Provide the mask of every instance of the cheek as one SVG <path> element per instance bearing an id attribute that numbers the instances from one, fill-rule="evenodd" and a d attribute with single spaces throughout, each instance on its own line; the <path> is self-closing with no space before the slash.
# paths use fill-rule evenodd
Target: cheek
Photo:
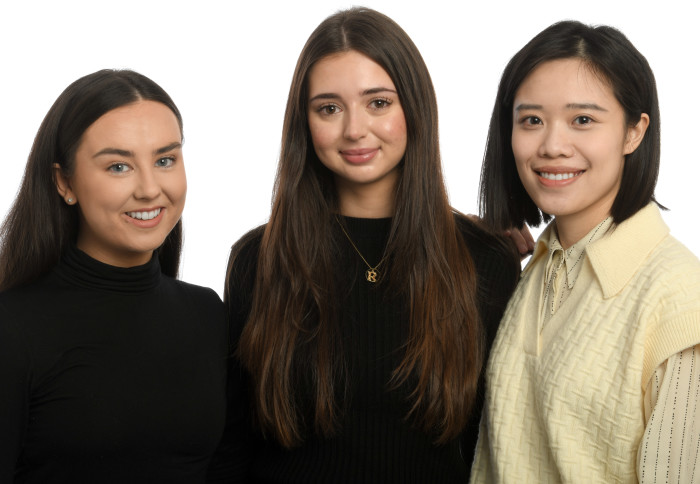
<path id="1" fill-rule="evenodd" d="M 405 117 L 402 112 L 395 115 L 382 121 L 379 128 L 384 135 L 385 139 L 401 144 L 405 145 L 407 137 Z"/>
<path id="2" fill-rule="evenodd" d="M 320 150 L 327 149 L 332 144 L 335 137 L 333 130 L 333 126 L 326 123 L 322 123 L 310 121 L 309 124 L 309 128 L 313 146 L 317 151 Z"/>
<path id="3" fill-rule="evenodd" d="M 184 206 L 187 190 L 187 180 L 183 169 L 181 172 L 167 178 L 163 183 L 163 191 L 167 194 L 169 199 L 176 205 L 180 205 L 181 210 Z"/>

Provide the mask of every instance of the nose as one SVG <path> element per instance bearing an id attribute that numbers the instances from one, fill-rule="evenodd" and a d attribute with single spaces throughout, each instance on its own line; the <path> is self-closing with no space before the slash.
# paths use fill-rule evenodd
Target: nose
<path id="1" fill-rule="evenodd" d="M 353 108 L 348 108 L 345 113 L 344 120 L 344 137 L 349 140 L 355 141 L 361 139 L 367 134 L 369 122 L 368 118 L 361 110 Z"/>
<path id="2" fill-rule="evenodd" d="M 548 126 L 544 132 L 543 138 L 539 148 L 539 156 L 547 158 L 570 157 L 574 155 L 574 148 L 569 136 L 571 136 L 566 126 L 561 123 L 553 123 Z"/>
<path id="3" fill-rule="evenodd" d="M 161 188 L 155 173 L 151 170 L 145 169 L 147 170 L 140 170 L 138 174 L 138 180 L 134 195 L 138 199 L 154 199 L 160 195 Z"/>

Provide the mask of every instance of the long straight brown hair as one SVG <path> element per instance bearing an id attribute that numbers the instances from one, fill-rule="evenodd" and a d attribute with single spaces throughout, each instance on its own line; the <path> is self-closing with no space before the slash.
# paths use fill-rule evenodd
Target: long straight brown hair
<path id="1" fill-rule="evenodd" d="M 315 155 L 308 126 L 308 74 L 314 64 L 328 55 L 355 49 L 383 67 L 396 86 L 405 117 L 408 141 L 396 190 L 396 206 L 386 250 L 389 287 L 410 304 L 410 331 L 403 360 L 395 370 L 388 389 L 412 383 L 410 419 L 440 444 L 460 434 L 469 419 L 482 363 L 482 332 L 477 310 L 475 274 L 471 257 L 455 223 L 455 215 L 448 202 L 441 169 L 438 138 L 437 104 L 432 82 L 421 55 L 407 34 L 392 19 L 367 8 L 355 8 L 337 13 L 321 23 L 308 39 L 296 66 L 286 108 L 280 156 L 270 219 L 263 232 L 258 261 L 251 311 L 239 343 L 238 355 L 252 377 L 257 421 L 265 434 L 272 436 L 284 447 L 299 445 L 308 429 L 322 436 L 332 436 L 343 408 L 338 403 L 347 374 L 339 337 L 333 231 L 338 203 L 333 177 Z M 232 276 L 242 243 L 234 248 L 227 278 Z M 298 393 L 299 381 L 312 382 L 312 395 Z"/>

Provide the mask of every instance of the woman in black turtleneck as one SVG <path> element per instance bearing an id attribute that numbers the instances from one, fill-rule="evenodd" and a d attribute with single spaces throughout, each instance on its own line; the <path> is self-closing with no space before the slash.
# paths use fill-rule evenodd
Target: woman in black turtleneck
<path id="1" fill-rule="evenodd" d="M 237 354 L 248 373 L 257 445 L 251 467 L 251 479 L 262 482 L 381 483 L 464 483 L 468 479 L 482 402 L 480 378 L 482 363 L 520 270 L 516 257 L 500 239 L 450 208 L 441 172 L 437 124 L 437 104 L 430 77 L 418 50 L 404 31 L 389 18 L 372 10 L 359 8 L 340 12 L 323 21 L 310 37 L 299 58 L 288 97 L 272 213 L 267 224 L 243 237 L 233 248 L 227 278 L 225 301 L 229 307 L 232 327 L 241 332 Z"/>
<path id="2" fill-rule="evenodd" d="M 176 281 L 181 245 L 181 215 L 185 201 L 186 181 L 182 155 L 182 119 L 170 97 L 150 79 L 131 71 L 102 70 L 77 80 L 62 93 L 47 115 L 35 139 L 20 192 L 1 230 L 0 258 L 0 483 L 205 483 L 207 469 L 224 427 L 227 338 L 223 303 L 212 290 Z"/>

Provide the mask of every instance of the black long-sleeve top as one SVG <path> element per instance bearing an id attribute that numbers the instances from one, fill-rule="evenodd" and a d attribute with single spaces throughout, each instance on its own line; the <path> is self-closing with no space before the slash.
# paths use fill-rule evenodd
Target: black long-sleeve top
<path id="1" fill-rule="evenodd" d="M 143 266 L 125 269 L 103 264 L 72 247 L 51 273 L 30 285 L 0 293 L 0 483 L 182 483 L 204 483 L 208 464 L 224 429 L 227 342 L 226 319 L 223 303 L 214 291 L 178 281 L 163 275 L 156 257 Z"/>
<path id="2" fill-rule="evenodd" d="M 348 286 L 342 288 L 341 325 L 344 356 L 349 368 L 348 397 L 343 403 L 344 412 L 339 430 L 331 439 L 310 434 L 299 448 L 287 450 L 259 436 L 249 473 L 253 482 L 293 483 L 297 482 L 342 483 L 418 483 L 467 482 L 476 442 L 483 397 L 481 391 L 470 421 L 462 436 L 444 445 L 434 445 L 435 435 L 428 435 L 415 427 L 406 417 L 409 409 L 408 388 L 389 390 L 390 376 L 402 359 L 409 331 L 408 304 L 386 293 L 386 285 L 369 283 L 364 276 L 366 266 L 337 226 L 335 236 L 340 252 L 335 270 L 345 278 Z M 468 221 L 458 218 L 459 226 L 476 266 L 480 318 L 484 325 L 489 348 L 508 300 L 517 282 L 519 266 L 513 252 L 508 251 L 506 244 Z M 239 250 L 238 265 L 230 273 L 225 301 L 228 305 L 232 328 L 243 328 L 250 310 L 257 258 L 263 226 L 244 237 L 234 251 Z M 343 221 L 352 240 L 370 265 L 382 259 L 391 224 L 391 219 L 361 219 L 344 217 Z"/>

